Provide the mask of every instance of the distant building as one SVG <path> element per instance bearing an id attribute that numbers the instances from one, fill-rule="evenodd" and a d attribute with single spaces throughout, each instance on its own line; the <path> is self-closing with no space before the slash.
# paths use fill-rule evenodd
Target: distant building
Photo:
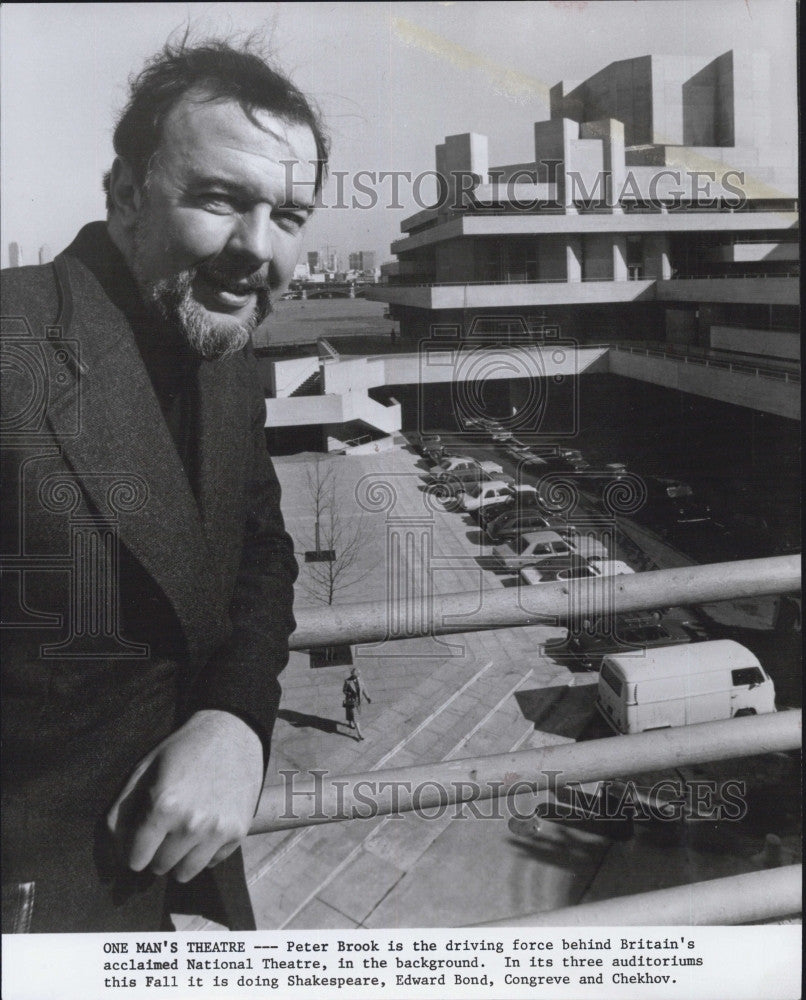
<path id="1" fill-rule="evenodd" d="M 769 57 L 728 52 L 711 61 L 649 56 L 613 63 L 581 84 L 551 88 L 551 119 L 534 124 L 534 160 L 525 163 L 490 166 L 487 136 L 471 133 L 449 136 L 436 148 L 436 171 L 448 181 L 436 207 L 419 212 L 402 222 L 403 237 L 391 246 L 397 260 L 381 268 L 385 282 L 369 291 L 370 298 L 387 302 L 404 338 L 425 339 L 438 327 L 462 337 L 485 328 L 495 337 L 524 331 L 535 340 L 554 330 L 583 343 L 641 340 L 795 361 L 799 357 L 797 168 L 785 138 L 771 135 Z"/>
<path id="2" fill-rule="evenodd" d="M 52 251 L 48 245 L 44 244 L 39 249 L 38 256 L 40 265 L 47 264 L 53 260 L 53 255 Z"/>
<path id="3" fill-rule="evenodd" d="M 318 273 L 321 269 L 320 259 L 320 255 L 318 251 L 309 251 L 307 254 L 308 270 L 311 275 Z"/>
<path id="4" fill-rule="evenodd" d="M 13 268 L 18 267 L 23 265 L 23 255 L 21 246 L 15 242 L 11 242 L 8 247 L 9 253 L 9 266 Z"/>
<path id="5" fill-rule="evenodd" d="M 375 266 L 376 255 L 374 251 L 360 251 L 349 254 L 349 270 L 359 272 L 374 272 Z"/>

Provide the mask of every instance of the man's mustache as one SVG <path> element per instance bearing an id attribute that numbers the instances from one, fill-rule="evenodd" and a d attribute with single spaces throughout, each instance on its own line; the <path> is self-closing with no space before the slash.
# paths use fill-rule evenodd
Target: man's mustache
<path id="1" fill-rule="evenodd" d="M 238 292 L 243 293 L 255 291 L 270 291 L 269 276 L 268 272 L 264 273 L 256 272 L 245 274 L 239 269 L 235 267 L 230 268 L 217 264 L 203 264 L 196 268 L 196 273 L 203 278 L 229 287 Z"/>

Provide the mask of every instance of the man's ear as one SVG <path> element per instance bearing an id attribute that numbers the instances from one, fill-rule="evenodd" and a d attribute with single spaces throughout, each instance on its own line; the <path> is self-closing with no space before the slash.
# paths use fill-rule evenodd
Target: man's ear
<path id="1" fill-rule="evenodd" d="M 142 187 L 135 178 L 134 172 L 128 162 L 120 157 L 115 157 L 110 173 L 109 196 L 111 203 L 123 226 L 128 227 L 132 225 L 138 216 L 142 207 L 143 195 Z"/>

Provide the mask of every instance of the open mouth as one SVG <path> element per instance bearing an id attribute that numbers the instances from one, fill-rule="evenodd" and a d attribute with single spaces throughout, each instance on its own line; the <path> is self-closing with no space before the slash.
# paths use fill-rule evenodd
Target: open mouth
<path id="1" fill-rule="evenodd" d="M 248 280 L 237 281 L 212 275 L 200 274 L 197 278 L 201 300 L 206 304 L 232 311 L 238 311 L 252 304 L 258 291 L 266 286 L 262 283 L 258 283 Z"/>

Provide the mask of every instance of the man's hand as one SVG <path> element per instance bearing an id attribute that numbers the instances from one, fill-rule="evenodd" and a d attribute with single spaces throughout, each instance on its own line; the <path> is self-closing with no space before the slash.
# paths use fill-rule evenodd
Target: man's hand
<path id="1" fill-rule="evenodd" d="M 170 871 L 179 882 L 186 882 L 207 867 L 217 864 L 234 851 L 248 832 L 262 786 L 263 774 L 262 744 L 256 733 L 241 719 L 225 711 L 205 710 L 195 713 L 186 724 L 164 740 L 140 762 L 108 814 L 107 823 L 123 861 L 134 871 L 149 869 L 159 876 Z"/>

